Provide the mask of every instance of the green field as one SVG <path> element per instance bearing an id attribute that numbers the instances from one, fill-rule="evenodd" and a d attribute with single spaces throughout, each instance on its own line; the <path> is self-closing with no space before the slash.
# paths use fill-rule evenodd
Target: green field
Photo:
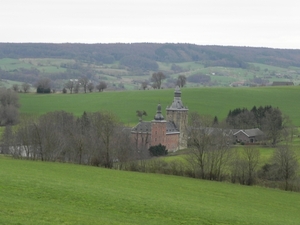
<path id="1" fill-rule="evenodd" d="M 257 187 L 251 187 L 172 176 L 111 170 L 93 167 L 67 164 L 9 159 L 2 156 L 0 160 L 0 224 L 40 224 L 171 224 L 263 224 L 299 224 L 300 218 L 300 193 L 295 193 Z"/>
<path id="2" fill-rule="evenodd" d="M 60 67 L 61 62 L 62 63 L 73 63 L 74 61 L 75 60 L 61 59 L 46 59 L 48 58 L 42 59 L 44 58 L 38 59 L 31 58 L 25 59 L 20 59 L 2 58 L 4 59 L 0 59 L 0 67 L 1 69 L 6 71 L 13 72 L 22 68 L 25 69 L 37 69 L 42 72 L 49 73 L 58 73 L 66 71 L 66 69 Z"/>
<path id="3" fill-rule="evenodd" d="M 41 76 L 47 76 L 50 74 L 56 74 L 66 72 L 68 69 L 73 72 L 77 71 L 77 75 L 74 75 L 73 79 L 78 79 L 83 69 L 87 71 L 91 71 L 95 76 L 91 78 L 95 84 L 100 80 L 104 80 L 110 84 L 117 86 L 120 84 L 124 85 L 127 90 L 135 90 L 141 88 L 141 82 L 146 80 L 150 81 L 151 75 L 154 71 L 133 70 L 121 65 L 119 61 L 110 64 L 88 63 L 85 61 L 71 59 L 55 58 L 21 58 L 17 59 L 9 58 L 2 58 L 0 61 L 0 69 L 11 73 L 12 74 L 23 69 L 34 69 L 39 71 Z M 255 84 L 254 78 L 260 78 L 264 80 L 268 83 L 272 83 L 274 81 L 293 81 L 297 86 L 300 81 L 299 75 L 300 71 L 298 67 L 286 67 L 272 66 L 265 64 L 253 63 L 249 63 L 249 67 L 245 68 L 239 68 L 215 66 L 209 67 L 204 66 L 203 62 L 179 62 L 175 64 L 182 69 L 178 71 L 173 71 L 172 68 L 173 63 L 161 62 L 157 62 L 159 67 L 158 69 L 166 74 L 168 78 L 174 78 L 173 82 L 166 78 L 163 82 L 163 85 L 167 85 L 167 83 L 174 83 L 180 74 L 188 77 L 195 74 L 204 74 L 210 76 L 211 82 L 203 84 L 187 82 L 186 87 L 196 87 L 206 85 L 211 85 L 221 87 L 225 86 L 227 87 L 238 81 L 242 85 L 248 86 L 251 84 Z M 55 86 L 56 90 L 64 88 L 62 83 L 56 83 Z M 53 78 L 58 80 L 59 77 Z"/>
<path id="4" fill-rule="evenodd" d="M 174 89 L 165 89 L 163 90 L 131 91 L 78 94 L 51 94 L 47 95 L 29 94 L 20 94 L 21 114 L 40 115 L 50 111 L 63 110 L 74 113 L 76 115 L 81 115 L 84 111 L 91 112 L 102 110 L 113 111 L 125 124 L 132 125 L 138 122 L 136 115 L 136 110 L 145 110 L 149 115 L 144 120 L 152 120 L 156 112 L 157 103 L 161 103 L 163 110 L 172 103 Z M 239 88 L 186 88 L 182 89 L 182 99 L 184 104 L 189 108 L 190 112 L 196 111 L 204 115 L 216 116 L 221 120 L 225 118 L 230 110 L 239 107 L 241 108 L 246 107 L 250 109 L 254 106 L 260 106 L 271 105 L 274 107 L 279 107 L 283 113 L 289 116 L 292 121 L 296 126 L 300 126 L 300 119 L 299 115 L 300 109 L 300 104 L 297 104 L 300 98 L 300 86 L 295 86 L 291 87 L 273 87 Z M 166 111 L 163 111 L 164 116 Z"/>

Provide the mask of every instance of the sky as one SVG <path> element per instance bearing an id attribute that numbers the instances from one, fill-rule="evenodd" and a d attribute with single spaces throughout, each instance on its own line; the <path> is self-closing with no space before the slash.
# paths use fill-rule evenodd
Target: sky
<path id="1" fill-rule="evenodd" d="M 296 0 L 191 0 L 25 0 L 0 0 L 0 42 L 27 43 L 25 42 L 40 43 L 134 43 L 138 42 L 165 43 L 188 43 L 202 45 L 245 46 L 258 47 L 265 47 L 286 49 L 300 49 L 300 15 L 299 10 L 300 2 Z"/>

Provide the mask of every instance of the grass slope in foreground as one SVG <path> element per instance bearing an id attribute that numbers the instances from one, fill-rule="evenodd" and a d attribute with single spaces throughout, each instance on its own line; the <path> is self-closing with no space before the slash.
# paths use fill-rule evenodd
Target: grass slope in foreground
<path id="1" fill-rule="evenodd" d="M 249 187 L 223 183 L 213 182 L 181 177 L 120 171 L 68 164 L 19 160 L 15 160 L 1 156 L 0 161 L 0 224 L 92 224 L 210 224 L 292 224 L 300 224 L 300 194 L 256 187 Z"/>
<path id="2" fill-rule="evenodd" d="M 156 112 L 157 104 L 160 103 L 164 109 L 172 103 L 174 95 L 174 89 L 169 89 L 165 90 L 133 91 L 78 94 L 52 94 L 48 95 L 28 94 L 20 94 L 21 114 L 40 115 L 50 111 L 63 110 L 73 113 L 79 117 L 84 111 L 91 112 L 102 110 L 106 110 L 114 112 L 120 119 L 124 123 L 133 125 L 137 123 L 136 110 L 145 110 L 148 115 L 144 120 L 152 120 Z M 300 100 L 300 86 L 293 87 L 270 87 L 248 88 L 186 88 L 182 89 L 182 99 L 184 104 L 188 107 L 190 111 L 196 111 L 204 115 L 217 116 L 220 120 L 225 118 L 230 110 L 246 107 L 250 110 L 255 105 L 256 107 L 268 105 L 275 107 L 279 107 L 283 113 L 288 115 L 296 126 L 300 126 L 300 119 L 299 115 L 300 105 L 296 103 Z M 162 114 L 165 116 L 165 109 Z"/>

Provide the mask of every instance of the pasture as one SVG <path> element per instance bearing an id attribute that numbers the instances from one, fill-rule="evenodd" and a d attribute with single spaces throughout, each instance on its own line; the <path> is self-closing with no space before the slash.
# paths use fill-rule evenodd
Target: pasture
<path id="1" fill-rule="evenodd" d="M 42 72 L 49 73 L 57 73 L 66 71 L 66 69 L 59 66 L 63 63 L 74 63 L 74 60 L 62 59 L 50 59 L 44 58 L 38 59 L 30 58 L 18 59 L 6 58 L 2 58 L 4 59 L 0 59 L 0 67 L 1 69 L 6 71 L 13 72 L 20 69 L 36 69 Z"/>
<path id="2" fill-rule="evenodd" d="M 40 115 L 51 111 L 62 110 L 73 113 L 79 117 L 84 111 L 91 112 L 104 110 L 114 112 L 122 122 L 128 125 L 133 125 L 137 123 L 136 110 L 145 110 L 148 115 L 144 120 L 152 120 L 156 112 L 157 104 L 160 103 L 163 109 L 172 103 L 174 95 L 174 89 L 165 89 L 161 90 L 141 90 L 117 92 L 98 92 L 83 94 L 50 94 L 46 95 L 30 93 L 26 94 L 20 94 L 21 114 L 26 115 Z M 280 108 L 282 112 L 288 116 L 296 126 L 300 126 L 300 119 L 299 115 L 300 107 L 297 103 L 300 98 L 300 86 L 294 86 L 292 87 L 266 87 L 244 88 L 182 88 L 182 102 L 188 107 L 190 112 L 196 111 L 204 115 L 217 116 L 220 121 L 226 118 L 229 110 L 246 107 L 250 110 L 255 105 L 256 107 L 268 105 Z M 162 115 L 166 116 L 164 109 Z"/>
<path id="3" fill-rule="evenodd" d="M 0 59 L 0 69 L 12 73 L 25 69 L 36 70 L 44 76 L 51 74 L 66 72 L 68 67 L 70 73 L 76 71 L 79 75 L 82 71 L 78 67 L 93 71 L 94 75 L 92 79 L 96 84 L 99 80 L 98 79 L 106 81 L 112 85 L 124 85 L 126 89 L 132 90 L 133 89 L 137 90 L 141 87 L 140 82 L 147 80 L 150 80 L 151 74 L 155 71 L 140 71 L 142 70 L 133 71 L 126 67 L 121 65 L 119 61 L 109 64 L 100 64 L 88 63 L 85 61 L 78 61 L 73 59 L 53 58 L 21 58 L 19 59 L 5 58 Z M 211 82 L 203 85 L 224 86 L 228 87 L 228 86 L 235 82 L 246 83 L 245 85 L 252 83 L 254 78 L 259 78 L 264 80 L 268 83 L 272 83 L 272 81 L 292 81 L 296 84 L 299 84 L 299 67 L 291 67 L 285 68 L 256 63 L 249 63 L 249 67 L 245 68 L 237 68 L 217 66 L 205 66 L 200 62 L 179 62 L 175 65 L 182 69 L 179 71 L 172 70 L 172 63 L 158 62 L 159 70 L 164 72 L 171 81 L 167 79 L 162 83 L 173 82 L 177 79 L 179 75 L 184 75 L 188 77 L 195 74 L 205 74 L 211 77 Z M 187 82 L 187 87 L 195 87 L 202 86 L 203 84 Z M 56 89 L 62 89 L 63 85 L 56 84 Z M 77 74 L 73 79 L 79 78 Z"/>
<path id="4" fill-rule="evenodd" d="M 0 224 L 31 224 L 158 224 L 256 224 L 299 224 L 300 218 L 300 194 L 296 193 L 257 187 L 251 187 L 173 176 L 120 171 L 79 165 L 34 161 L 16 160 L 6 157 L 0 156 Z"/>

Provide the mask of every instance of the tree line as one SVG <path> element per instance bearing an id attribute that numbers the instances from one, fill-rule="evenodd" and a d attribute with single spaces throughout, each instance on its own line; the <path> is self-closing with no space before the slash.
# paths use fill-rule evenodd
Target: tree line
<path id="1" fill-rule="evenodd" d="M 148 61 L 147 65 L 153 64 L 154 61 L 174 63 L 180 62 L 197 61 L 201 61 L 207 66 L 222 66 L 244 68 L 249 67 L 248 62 L 259 63 L 263 63 L 271 65 L 276 65 L 284 67 L 293 66 L 300 66 L 300 50 L 279 49 L 248 47 L 218 46 L 203 46 L 192 44 L 167 44 L 145 43 L 121 44 L 123 43 L 107 44 L 71 44 L 67 43 L 63 44 L 31 43 L 0 43 L 0 58 L 62 58 L 73 59 L 89 63 L 111 63 L 122 60 L 126 61 L 126 58 L 133 55 L 147 60 L 141 60 L 142 64 L 138 67 L 142 69 L 144 62 Z"/>
<path id="2" fill-rule="evenodd" d="M 266 138 L 274 146 L 283 139 L 287 139 L 288 138 L 293 139 L 294 134 L 296 133 L 296 129 L 291 122 L 288 116 L 284 115 L 279 108 L 275 108 L 271 106 L 260 106 L 258 107 L 254 106 L 250 111 L 246 108 L 237 108 L 229 111 L 226 119 L 226 123 L 232 128 L 239 129 L 245 129 L 258 128 L 264 131 Z"/>
<path id="3" fill-rule="evenodd" d="M 2 139 L 2 153 L 6 154 L 10 153 L 15 157 L 27 158 L 33 160 L 67 162 L 112 168 L 115 161 L 120 165 L 126 161 L 137 160 L 138 156 L 131 146 L 130 132 L 126 132 L 126 128 L 119 122 L 115 115 L 109 112 L 100 112 L 88 113 L 84 112 L 81 117 L 77 118 L 71 113 L 63 111 L 58 111 L 45 114 L 38 118 L 25 118 L 15 130 L 10 126 L 6 126 Z"/>
<path id="4" fill-rule="evenodd" d="M 29 69 L 25 68 L 20 68 L 9 71 L 4 70 L 0 68 L 0 79 L 12 80 L 21 82 L 28 83 L 35 85 L 39 82 L 45 78 L 51 79 L 51 86 L 56 89 L 60 89 L 64 80 L 74 79 L 78 79 L 84 76 L 88 77 L 90 79 L 95 79 L 96 72 L 92 68 L 82 66 L 82 64 L 77 62 L 71 65 L 61 65 L 62 68 L 66 68 L 67 71 L 54 73 L 49 72 L 41 71 L 33 67 Z"/>
<path id="5" fill-rule="evenodd" d="M 241 148 L 234 148 L 234 138 L 226 121 L 220 122 L 215 118 L 204 116 L 194 112 L 190 113 L 187 139 L 188 147 L 182 160 L 175 160 L 167 161 L 153 156 L 168 155 L 168 150 L 163 146 L 152 146 L 148 149 L 143 145 L 138 145 L 131 133 L 131 128 L 124 126 L 112 112 L 84 112 L 80 117 L 76 117 L 71 113 L 63 111 L 50 112 L 39 117 L 25 117 L 19 122 L 18 110 L 19 106 L 17 93 L 10 89 L 0 89 L 0 125 L 5 127 L 1 140 L 0 153 L 5 154 L 10 154 L 17 158 L 25 158 L 30 160 L 53 161 L 66 162 L 143 172 L 150 172 L 170 174 L 219 181 L 224 181 L 246 185 L 259 185 L 280 188 L 286 190 L 300 191 L 300 185 L 298 156 L 291 144 L 296 130 L 289 123 L 285 123 L 279 109 L 268 106 L 251 109 L 252 113 L 259 111 L 260 119 L 268 121 L 272 127 L 269 133 L 276 132 L 276 143 L 274 137 L 266 135 L 266 138 L 271 140 L 271 145 L 274 150 L 271 158 L 262 165 L 262 160 L 259 149 L 252 145 L 246 145 Z M 230 111 L 229 117 L 238 116 L 249 111 L 238 108 Z M 147 112 L 140 110 L 136 110 L 137 116 L 142 117 Z"/>
<path id="6" fill-rule="evenodd" d="M 287 134 L 287 130 L 279 129 L 276 136 L 281 138 L 281 142 L 274 146 L 274 151 L 270 158 L 266 163 L 262 165 L 262 158 L 260 155 L 260 151 L 255 145 L 245 145 L 241 148 L 235 148 L 233 144 L 234 140 L 231 130 L 225 122 L 221 123 L 214 123 L 215 120 L 210 117 L 201 115 L 197 113 L 191 113 L 189 121 L 189 133 L 188 137 L 189 153 L 186 158 L 188 163 L 186 169 L 180 173 L 190 172 L 189 176 L 204 179 L 220 181 L 227 181 L 244 185 L 258 185 L 283 189 L 288 190 L 300 191 L 299 160 L 299 156 L 291 145 L 292 139 L 289 137 L 295 133 Z M 272 107 L 268 106 L 264 108 L 267 110 L 273 109 Z M 280 125 L 284 127 L 287 125 Z M 268 135 L 266 138 L 269 139 Z"/>
<path id="7" fill-rule="evenodd" d="M 300 185 L 298 156 L 290 144 L 291 140 L 287 138 L 275 147 L 271 158 L 262 165 L 262 158 L 258 149 L 252 145 L 246 145 L 241 148 L 234 148 L 233 137 L 225 123 L 213 123 L 214 119 L 195 113 L 190 114 L 188 133 L 188 148 L 181 160 L 167 160 L 153 156 L 166 155 L 168 152 L 165 146 L 153 146 L 149 149 L 137 145 L 131 133 L 131 128 L 125 127 L 112 112 L 84 112 L 79 118 L 70 113 L 63 111 L 57 111 L 48 113 L 37 118 L 26 118 L 16 127 L 6 126 L 2 136 L 1 149 L 1 154 L 10 154 L 17 158 L 23 158 L 33 160 L 68 162 L 110 168 L 134 171 L 160 173 L 191 177 L 195 178 L 236 183 L 244 185 L 259 185 L 287 190 L 300 191 Z M 137 115 L 144 113 L 140 111 Z"/>

